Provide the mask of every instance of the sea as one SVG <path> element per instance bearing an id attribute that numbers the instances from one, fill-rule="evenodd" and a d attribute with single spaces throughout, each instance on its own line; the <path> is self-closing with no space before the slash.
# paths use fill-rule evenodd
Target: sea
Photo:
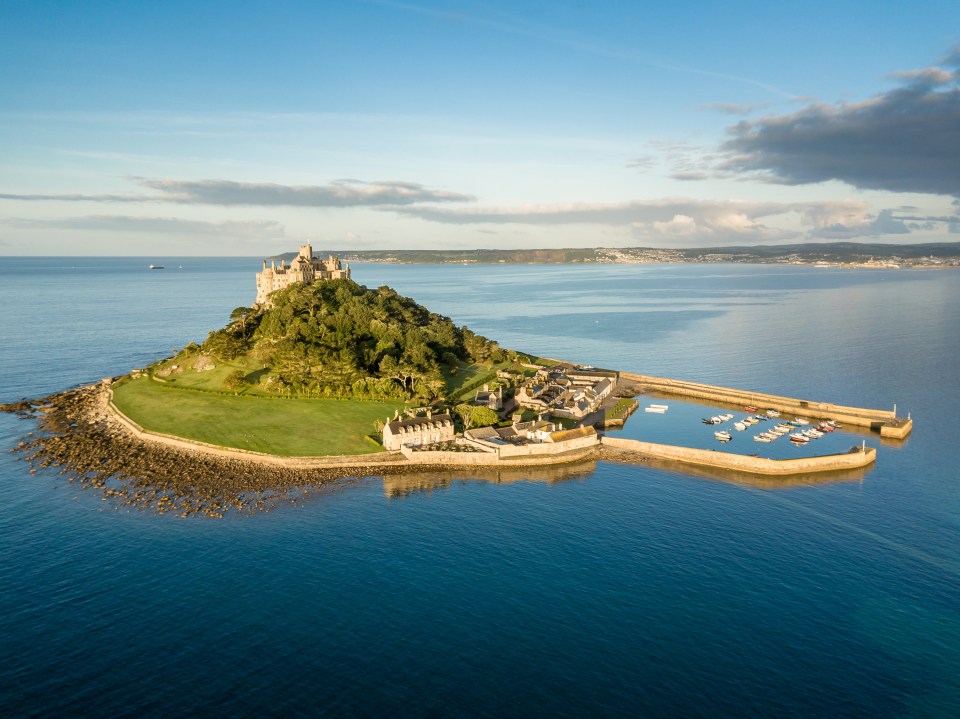
<path id="1" fill-rule="evenodd" d="M 441 473 L 344 481 L 264 512 L 184 519 L 126 507 L 4 451 L 0 455 L 0 717 L 344 716 L 351 717 L 957 717 L 960 711 L 960 274 L 953 271 L 845 269 L 782 265 L 409 265 L 353 264 L 353 279 L 370 287 L 386 285 L 508 347 L 574 362 L 863 407 L 893 409 L 915 421 L 909 440 L 891 443 L 872 433 L 834 433 L 830 442 L 877 447 L 876 466 L 850 476 L 777 482 L 691 474 L 668 467 L 604 463 L 496 474 Z M 66 258 L 0 258 L 0 402 L 37 397 L 139 368 L 225 324 L 232 309 L 253 301 L 259 258 Z M 712 444 L 699 417 L 716 409 L 670 400 L 665 415 L 637 413 L 622 432 L 634 438 Z M 32 421 L 0 414 L 0 449 L 13 448 L 33 427 Z M 724 450 L 769 451 L 739 436 Z"/>

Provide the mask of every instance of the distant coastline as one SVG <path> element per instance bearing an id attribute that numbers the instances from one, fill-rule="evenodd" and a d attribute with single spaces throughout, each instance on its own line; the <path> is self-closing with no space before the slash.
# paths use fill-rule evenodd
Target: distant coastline
<path id="1" fill-rule="evenodd" d="M 799 265 L 823 267 L 880 269 L 929 269 L 960 268 L 960 243 L 893 244 L 836 242 L 785 245 L 734 246 L 674 249 L 648 247 L 436 250 L 322 250 L 321 255 L 332 254 L 348 261 L 395 264 L 713 264 L 721 263 Z M 297 253 L 285 253 L 267 259 L 292 260 Z"/>

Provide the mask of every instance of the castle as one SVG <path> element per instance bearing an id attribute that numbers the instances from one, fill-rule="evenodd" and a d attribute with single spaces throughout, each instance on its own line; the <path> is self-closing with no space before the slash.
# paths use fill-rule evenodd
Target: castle
<path id="1" fill-rule="evenodd" d="M 331 255 L 325 260 L 314 258 L 311 244 L 305 244 L 299 248 L 299 254 L 287 266 L 282 259 L 278 267 L 274 259 L 268 267 L 266 258 L 263 262 L 263 270 L 256 275 L 257 294 L 255 305 L 270 306 L 269 294 L 295 283 L 311 283 L 319 281 L 350 278 L 349 264 Z"/>

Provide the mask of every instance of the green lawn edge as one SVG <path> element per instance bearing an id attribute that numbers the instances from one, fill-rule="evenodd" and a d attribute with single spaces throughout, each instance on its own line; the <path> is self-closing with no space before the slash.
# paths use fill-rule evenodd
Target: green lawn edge
<path id="1" fill-rule="evenodd" d="M 385 420 L 404 407 L 403 402 L 308 398 L 278 398 L 213 392 L 176 387 L 146 377 L 118 382 L 113 389 L 114 403 L 121 412 L 147 430 L 226 447 L 284 456 L 326 456 L 371 454 L 384 451 L 368 436 L 375 431 L 374 420 Z"/>

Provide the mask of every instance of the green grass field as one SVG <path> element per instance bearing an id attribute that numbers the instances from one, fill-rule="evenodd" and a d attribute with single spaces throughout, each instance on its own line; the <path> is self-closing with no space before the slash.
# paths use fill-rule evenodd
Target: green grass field
<path id="1" fill-rule="evenodd" d="M 120 383 L 114 387 L 114 402 L 122 412 L 146 429 L 223 446 L 288 456 L 347 455 L 377 452 L 381 448 L 365 436 L 373 432 L 375 419 L 384 420 L 403 407 L 403 403 L 328 399 L 279 399 L 188 390 L 144 378 Z"/>

